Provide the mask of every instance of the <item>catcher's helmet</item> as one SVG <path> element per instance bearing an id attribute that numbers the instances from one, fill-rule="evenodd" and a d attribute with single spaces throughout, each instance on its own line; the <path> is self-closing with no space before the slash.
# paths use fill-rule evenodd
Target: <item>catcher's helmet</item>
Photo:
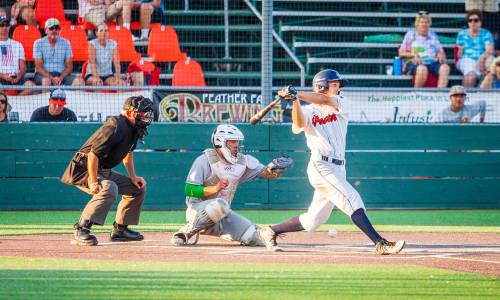
<path id="1" fill-rule="evenodd" d="M 211 139 L 212 144 L 215 149 L 220 149 L 221 152 L 226 161 L 234 165 L 238 160 L 237 156 L 232 156 L 230 149 L 226 146 L 226 141 L 231 140 L 244 141 L 244 135 L 236 126 L 228 124 L 221 124 L 214 130 L 212 134 Z"/>
<path id="2" fill-rule="evenodd" d="M 348 81 L 345 79 L 343 79 L 341 75 L 336 70 L 330 69 L 326 69 L 317 73 L 314 77 L 312 83 L 313 88 L 318 85 L 322 87 L 317 91 L 322 92 L 326 92 L 328 89 L 328 82 L 333 81 L 339 81 L 340 83 L 340 87 L 343 87 L 347 85 Z"/>

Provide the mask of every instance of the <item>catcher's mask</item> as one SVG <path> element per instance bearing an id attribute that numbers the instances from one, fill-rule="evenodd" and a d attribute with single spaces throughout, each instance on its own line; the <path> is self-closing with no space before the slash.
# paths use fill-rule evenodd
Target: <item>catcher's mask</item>
<path id="1" fill-rule="evenodd" d="M 135 113 L 135 122 L 134 126 L 139 129 L 140 138 L 142 139 L 148 134 L 147 129 L 152 122 L 154 114 L 153 111 L 153 102 L 148 98 L 141 96 L 133 96 L 126 99 L 124 104 L 123 109 Z"/>
<path id="2" fill-rule="evenodd" d="M 219 149 L 225 160 L 231 164 L 235 164 L 238 160 L 237 155 L 240 151 L 244 137 L 243 133 L 239 130 L 236 126 L 228 124 L 221 124 L 214 130 L 212 134 L 211 139 L 212 144 L 215 149 Z M 227 141 L 240 141 L 239 146 L 234 156 L 232 153 L 227 144 Z"/>
<path id="3" fill-rule="evenodd" d="M 313 79 L 312 84 L 313 90 L 316 86 L 317 91 L 321 93 L 323 93 L 327 92 L 329 87 L 328 82 L 333 81 L 339 81 L 340 85 L 341 88 L 347 85 L 348 81 L 345 79 L 343 79 L 341 75 L 335 70 L 331 69 L 327 69 L 319 72 L 315 75 Z"/>

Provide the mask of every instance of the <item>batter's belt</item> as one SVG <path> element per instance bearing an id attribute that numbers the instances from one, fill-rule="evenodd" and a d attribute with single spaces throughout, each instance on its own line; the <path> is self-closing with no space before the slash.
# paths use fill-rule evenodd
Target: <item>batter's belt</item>
<path id="1" fill-rule="evenodd" d="M 344 160 L 339 160 L 331 157 L 325 156 L 321 156 L 321 159 L 324 161 L 337 165 L 344 165 Z"/>

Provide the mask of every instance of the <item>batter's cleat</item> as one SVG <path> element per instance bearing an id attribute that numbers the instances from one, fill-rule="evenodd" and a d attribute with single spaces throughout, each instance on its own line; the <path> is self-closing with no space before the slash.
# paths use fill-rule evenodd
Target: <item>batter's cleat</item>
<path id="1" fill-rule="evenodd" d="M 94 246 L 98 244 L 97 238 L 94 235 L 90 234 L 90 229 L 93 223 L 91 221 L 87 220 L 83 220 L 78 223 L 75 223 L 74 226 L 75 230 L 74 235 L 71 241 L 71 244 L 75 245 L 84 246 Z"/>
<path id="2" fill-rule="evenodd" d="M 405 245 L 405 241 L 404 240 L 400 240 L 395 242 L 391 242 L 384 239 L 375 244 L 377 254 L 382 255 L 386 255 L 397 254 L 402 251 Z"/>
<path id="3" fill-rule="evenodd" d="M 281 252 L 284 250 L 278 246 L 276 240 L 278 236 L 271 228 L 272 227 L 266 227 L 264 228 L 260 228 L 258 232 L 259 236 L 259 237 L 268 250 L 275 252 Z"/>
<path id="4" fill-rule="evenodd" d="M 138 232 L 132 230 L 128 228 L 128 225 L 120 225 L 115 222 L 113 224 L 113 228 L 110 234 L 110 240 L 113 241 L 125 242 L 130 241 L 140 241 L 144 239 L 144 236 Z"/>

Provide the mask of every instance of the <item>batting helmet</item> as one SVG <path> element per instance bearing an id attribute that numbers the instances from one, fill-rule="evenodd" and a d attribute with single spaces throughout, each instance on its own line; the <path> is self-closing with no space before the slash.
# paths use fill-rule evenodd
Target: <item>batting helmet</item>
<path id="1" fill-rule="evenodd" d="M 313 89 L 316 85 L 320 85 L 322 88 L 317 91 L 322 92 L 326 92 L 328 89 L 328 82 L 333 81 L 339 81 L 340 83 L 340 87 L 343 87 L 347 85 L 348 81 L 345 79 L 343 79 L 341 75 L 335 70 L 331 69 L 327 69 L 319 72 L 314 76 L 312 83 Z"/>

